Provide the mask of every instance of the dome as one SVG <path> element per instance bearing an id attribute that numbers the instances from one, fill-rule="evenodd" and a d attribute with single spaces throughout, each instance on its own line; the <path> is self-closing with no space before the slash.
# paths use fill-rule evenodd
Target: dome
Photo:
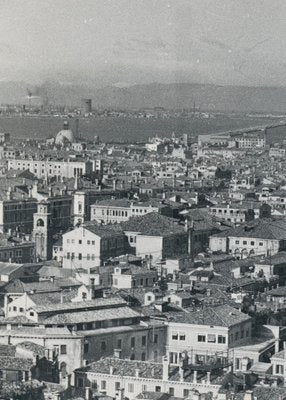
<path id="1" fill-rule="evenodd" d="M 69 125 L 67 121 L 66 122 L 65 120 L 63 129 L 57 133 L 55 140 L 55 142 L 58 146 L 59 145 L 66 143 L 66 142 L 71 143 L 74 141 L 74 136 L 72 130 L 69 129 Z"/>

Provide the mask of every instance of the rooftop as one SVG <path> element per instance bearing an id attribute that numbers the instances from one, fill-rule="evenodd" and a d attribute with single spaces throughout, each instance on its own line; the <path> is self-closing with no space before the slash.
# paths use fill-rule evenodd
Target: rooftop
<path id="1" fill-rule="evenodd" d="M 128 307 L 121 307 L 105 310 L 106 309 L 100 310 L 79 311 L 75 312 L 56 314 L 45 318 L 41 318 L 41 322 L 48 324 L 68 324 L 85 323 L 97 321 L 115 320 L 120 319 L 134 318 L 139 317 L 139 314 Z"/>
<path id="2" fill-rule="evenodd" d="M 259 220 L 254 221 L 249 224 L 244 224 L 240 226 L 214 235 L 214 236 L 233 237 L 244 237 L 265 239 L 280 240 L 286 240 L 286 218 L 282 217 L 280 218 L 267 218 Z"/>
<path id="3" fill-rule="evenodd" d="M 169 236 L 173 234 L 184 233 L 184 227 L 178 224 L 178 220 L 161 215 L 156 212 L 152 212 L 141 216 L 132 217 L 127 221 L 120 224 L 123 230 L 127 232 L 139 232 L 143 235 L 152 236 Z"/>
<path id="4" fill-rule="evenodd" d="M 251 319 L 249 316 L 232 307 L 227 304 L 221 304 L 223 305 L 205 307 L 189 312 L 183 312 L 169 313 L 169 322 L 202 325 L 226 327 L 230 327 L 232 326 Z"/>
<path id="5" fill-rule="evenodd" d="M 70 312 L 84 310 L 90 310 L 103 309 L 115 307 L 118 311 L 118 307 L 122 307 L 126 305 L 126 303 L 123 299 L 118 296 L 107 298 L 97 298 L 97 299 L 78 302 L 70 303 L 72 302 L 53 304 L 49 304 L 32 307 L 38 313 L 43 313 Z"/>
<path id="6" fill-rule="evenodd" d="M 123 235 L 123 229 L 118 225 L 111 225 L 113 226 L 107 225 L 99 225 L 98 223 L 94 222 L 84 223 L 83 227 L 98 236 L 103 237 L 113 237 L 116 235 Z"/>

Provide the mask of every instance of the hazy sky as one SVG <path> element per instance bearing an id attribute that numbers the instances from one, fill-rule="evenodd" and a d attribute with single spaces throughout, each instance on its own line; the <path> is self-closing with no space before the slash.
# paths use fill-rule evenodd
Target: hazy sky
<path id="1" fill-rule="evenodd" d="M 0 80 L 23 80 L 33 83 L 40 83 L 48 79 L 66 82 L 122 85 L 157 81 L 164 82 L 203 82 L 223 84 L 271 85 L 282 86 L 286 85 L 286 0 L 0 0 Z"/>

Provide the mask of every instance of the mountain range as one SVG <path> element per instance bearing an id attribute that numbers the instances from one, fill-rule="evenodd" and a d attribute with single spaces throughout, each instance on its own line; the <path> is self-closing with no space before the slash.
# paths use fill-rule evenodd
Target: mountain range
<path id="1" fill-rule="evenodd" d="M 92 98 L 94 108 L 138 109 L 143 108 L 163 107 L 169 109 L 192 109 L 194 101 L 201 110 L 229 112 L 285 112 L 286 96 L 286 87 L 258 87 L 236 86 L 224 86 L 208 84 L 178 83 L 162 84 L 164 83 L 143 84 L 126 87 L 109 86 L 101 88 L 72 84 L 49 82 L 39 86 L 28 85 L 24 82 L 2 82 L 0 84 L 0 104 L 28 104 L 28 90 L 32 93 L 31 104 L 39 104 L 45 99 L 51 104 L 81 105 L 81 98 Z"/>

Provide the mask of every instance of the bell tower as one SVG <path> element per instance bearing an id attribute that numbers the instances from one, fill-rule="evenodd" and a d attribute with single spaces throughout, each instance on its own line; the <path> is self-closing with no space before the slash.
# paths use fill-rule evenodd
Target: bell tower
<path id="1" fill-rule="evenodd" d="M 42 260 L 48 260 L 52 258 L 52 245 L 53 247 L 52 238 L 53 234 L 52 229 L 50 206 L 49 202 L 41 201 L 37 206 L 37 213 L 34 214 L 33 219 L 33 231 L 32 235 L 35 243 L 35 247 L 36 257 Z"/>

